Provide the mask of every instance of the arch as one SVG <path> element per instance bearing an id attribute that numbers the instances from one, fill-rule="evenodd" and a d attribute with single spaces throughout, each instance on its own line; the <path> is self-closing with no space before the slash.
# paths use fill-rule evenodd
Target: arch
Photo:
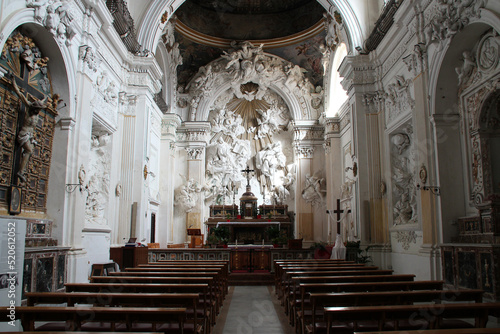
<path id="1" fill-rule="evenodd" d="M 64 77 L 67 82 L 67 89 L 60 94 L 63 99 L 66 103 L 68 112 L 67 117 L 75 118 L 75 107 L 70 96 L 74 96 L 76 92 L 76 67 L 73 61 L 74 58 L 71 51 L 66 45 L 56 42 L 50 33 L 44 27 L 34 20 L 34 9 L 27 8 L 16 13 L 3 23 L 1 31 L 4 32 L 4 36 L 0 42 L 0 49 L 2 49 L 7 39 L 13 31 L 19 27 L 23 26 L 32 31 L 30 37 L 52 44 L 50 47 L 41 45 L 40 50 L 52 60 L 52 65 L 50 61 L 48 66 L 51 72 L 51 76 L 60 78 Z M 55 66 L 54 63 L 62 61 L 65 66 Z"/>
<path id="2" fill-rule="evenodd" d="M 157 44 L 160 39 L 164 24 L 162 21 L 166 22 L 181 5 L 185 0 L 180 1 L 172 0 L 166 2 L 163 0 L 153 0 L 145 14 L 140 26 L 138 33 L 138 41 L 146 50 L 156 50 Z M 361 25 L 357 17 L 348 0 L 317 0 L 332 16 L 336 8 L 338 10 L 345 21 L 349 38 L 349 49 L 354 52 L 356 46 L 363 46 L 363 34 Z M 165 12 L 167 15 L 162 17 Z"/>
<path id="3" fill-rule="evenodd" d="M 456 228 L 451 224 L 459 217 L 477 214 L 470 195 L 474 192 L 474 184 L 470 181 L 473 174 L 471 161 L 472 161 L 471 141 L 468 129 L 468 117 L 463 97 L 469 88 L 457 85 L 457 80 L 449 80 L 458 77 L 456 70 L 462 68 L 464 52 L 469 51 L 474 51 L 482 36 L 489 30 L 499 26 L 500 20 L 493 18 L 489 10 L 482 8 L 480 18 L 475 18 L 457 34 L 448 40 L 429 45 L 428 50 L 434 53 L 429 60 L 429 80 L 428 93 L 431 98 L 429 107 L 432 121 L 433 143 L 434 158 L 436 162 L 436 182 L 440 187 L 442 195 L 438 199 L 438 217 L 440 236 L 440 242 L 450 242 L 456 235 Z M 452 169 L 456 171 L 452 176 L 448 171 Z"/>
<path id="4" fill-rule="evenodd" d="M 77 167 L 70 162 L 76 161 L 73 156 L 76 151 L 71 145 L 74 132 L 68 131 L 74 123 L 76 111 L 73 97 L 76 93 L 76 67 L 73 54 L 69 47 L 62 43 L 57 42 L 49 31 L 44 27 L 34 20 L 34 9 L 22 9 L 11 16 L 2 24 L 2 30 L 4 37 L 0 42 L 2 50 L 7 39 L 14 30 L 20 28 L 30 37 L 37 42 L 41 52 L 49 58 L 48 66 L 51 77 L 53 91 L 59 94 L 67 106 L 58 110 L 52 148 L 52 156 L 49 175 L 47 206 L 47 214 L 55 223 L 53 235 L 64 246 L 71 238 L 71 228 L 68 224 L 72 221 L 70 215 L 68 195 L 64 190 L 67 183 L 68 173 L 76 173 Z"/>
<path id="5" fill-rule="evenodd" d="M 329 85 L 327 89 L 329 93 L 328 95 L 329 99 L 326 103 L 325 113 L 327 117 L 333 117 L 340 109 L 343 104 L 347 101 L 348 97 L 347 93 L 341 84 L 341 77 L 338 69 L 341 63 L 347 54 L 347 46 L 343 43 L 337 47 L 330 67 L 329 78 Z"/>

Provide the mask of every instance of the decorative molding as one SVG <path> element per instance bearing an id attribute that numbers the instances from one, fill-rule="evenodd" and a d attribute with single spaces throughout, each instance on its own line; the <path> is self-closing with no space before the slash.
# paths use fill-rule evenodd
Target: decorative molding
<path id="1" fill-rule="evenodd" d="M 96 72 L 100 65 L 102 61 L 99 56 L 95 53 L 92 47 L 87 45 L 82 45 L 79 49 L 79 59 L 82 60 L 84 64 L 86 64 L 88 68 L 94 72 Z"/>
<path id="2" fill-rule="evenodd" d="M 387 126 L 400 115 L 410 113 L 413 109 L 415 105 L 415 101 L 411 95 L 412 79 L 406 79 L 400 75 L 395 76 L 395 82 L 389 84 L 385 92 L 384 97 L 386 116 L 386 126 Z"/>
<path id="3" fill-rule="evenodd" d="M 263 99 L 270 87 L 273 86 L 285 93 L 292 94 L 299 103 L 301 119 L 317 119 L 323 110 L 323 94 L 322 87 L 315 87 L 304 74 L 304 70 L 299 66 L 286 61 L 276 56 L 264 53 L 261 45 L 256 47 L 247 41 L 231 43 L 232 49 L 228 52 L 224 52 L 221 57 L 200 68 L 198 72 L 181 91 L 188 94 L 190 107 L 189 118 L 192 121 L 196 120 L 200 104 L 205 107 L 205 103 L 216 98 L 215 94 L 220 94 L 220 87 L 227 85 L 227 89 L 238 98 L 250 101 Z M 255 89 L 247 90 L 242 87 L 249 83 L 255 84 Z"/>
<path id="4" fill-rule="evenodd" d="M 476 18 L 480 17 L 480 9 L 485 7 L 486 0 L 449 0 L 437 0 L 434 6 L 426 14 L 425 20 L 426 24 L 424 29 L 424 33 L 426 38 L 426 46 L 436 41 L 439 42 L 443 42 L 454 36 L 470 23 L 471 18 Z"/>
<path id="5" fill-rule="evenodd" d="M 203 147 L 186 147 L 185 150 L 187 151 L 188 159 L 189 160 L 201 160 L 205 152 L 205 148 Z"/>
<path id="6" fill-rule="evenodd" d="M 29 8 L 34 8 L 34 19 L 45 27 L 58 41 L 65 42 L 67 46 L 71 45 L 71 41 L 76 34 L 74 19 L 75 15 L 72 8 L 73 2 L 69 1 L 48 0 L 26 0 L 26 6 Z"/>
<path id="7" fill-rule="evenodd" d="M 314 154 L 314 150 L 315 150 L 314 146 L 299 146 L 297 145 L 295 149 L 297 154 L 299 158 L 304 159 L 312 159 Z"/>
<path id="8" fill-rule="evenodd" d="M 59 120 L 59 124 L 61 128 L 61 130 L 68 131 L 68 130 L 71 131 L 74 127 L 76 123 L 76 122 L 73 118 L 69 117 L 64 117 L 66 118 L 62 118 Z"/>
<path id="9" fill-rule="evenodd" d="M 413 52 L 406 56 L 402 58 L 403 61 L 407 67 L 408 71 L 412 73 L 416 77 L 419 73 L 423 72 L 428 68 L 425 61 L 427 52 L 424 43 L 419 43 L 414 46 Z"/>
<path id="10" fill-rule="evenodd" d="M 401 244 L 402 248 L 405 250 L 409 250 L 410 246 L 411 243 L 416 244 L 417 234 L 415 231 L 396 231 L 395 234 L 395 238 L 397 242 Z"/>

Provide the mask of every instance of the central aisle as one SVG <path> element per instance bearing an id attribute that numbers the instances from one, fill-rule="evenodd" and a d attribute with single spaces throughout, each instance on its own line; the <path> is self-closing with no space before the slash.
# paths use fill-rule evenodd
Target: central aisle
<path id="1" fill-rule="evenodd" d="M 267 286 L 232 286 L 219 316 L 215 327 L 214 334 L 288 334 L 293 332 L 293 328 L 288 325 L 286 317 L 279 305 L 272 288 Z M 276 307 L 279 307 L 277 312 Z"/>

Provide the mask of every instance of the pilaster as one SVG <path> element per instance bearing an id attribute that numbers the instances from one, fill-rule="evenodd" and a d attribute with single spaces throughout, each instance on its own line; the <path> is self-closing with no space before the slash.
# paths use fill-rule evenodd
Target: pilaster
<path id="1" fill-rule="evenodd" d="M 182 141 L 181 146 L 184 147 L 187 153 L 187 180 L 192 180 L 194 184 L 201 185 L 205 184 L 205 152 L 210 130 L 210 122 L 202 122 L 194 121 L 192 122 L 184 122 L 181 129 L 179 131 L 179 136 Z M 186 220 L 185 231 L 188 228 L 203 228 L 204 214 L 203 210 L 204 206 L 204 197 L 203 192 L 199 192 L 196 198 L 196 203 L 192 209 L 186 213 Z"/>
<path id="2" fill-rule="evenodd" d="M 161 248 L 166 248 L 168 244 L 173 243 L 174 210 L 174 203 L 175 167 L 175 158 L 176 136 L 177 129 L 181 124 L 181 120 L 179 116 L 172 113 L 163 115 L 161 130 L 160 161 L 160 171 L 159 175 L 160 183 L 159 187 L 160 191 L 160 196 L 162 203 L 159 208 L 157 237 Z"/>

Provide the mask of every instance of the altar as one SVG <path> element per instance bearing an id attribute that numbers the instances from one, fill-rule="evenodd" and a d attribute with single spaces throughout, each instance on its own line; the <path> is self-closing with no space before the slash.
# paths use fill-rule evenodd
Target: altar
<path id="1" fill-rule="evenodd" d="M 271 238 L 275 238 L 279 235 L 283 239 L 293 239 L 293 214 L 288 212 L 288 206 L 276 204 L 268 205 L 264 204 L 257 207 L 257 198 L 251 190 L 249 173 L 253 171 L 248 168 L 242 171 L 247 174 L 247 179 L 246 192 L 241 196 L 239 207 L 235 202 L 231 205 L 210 205 L 210 216 L 205 223 L 209 237 L 213 228 L 223 226 L 228 227 L 229 232 L 228 243 L 238 245 L 247 245 L 254 244 L 259 245 L 272 244 Z M 270 227 L 277 227 L 278 229 L 273 237 L 270 237 L 268 232 Z"/>
<path id="2" fill-rule="evenodd" d="M 291 220 L 287 218 L 274 218 L 264 219 L 260 218 L 250 219 L 227 219 L 212 217 L 206 222 L 208 235 L 210 235 L 210 229 L 215 227 L 224 226 L 228 227 L 229 231 L 229 244 L 237 244 L 238 246 L 255 244 L 256 245 L 261 245 L 262 241 L 268 245 L 273 244 L 266 232 L 267 228 L 273 226 L 277 226 L 281 235 L 288 239 L 293 238 L 293 229 Z"/>

